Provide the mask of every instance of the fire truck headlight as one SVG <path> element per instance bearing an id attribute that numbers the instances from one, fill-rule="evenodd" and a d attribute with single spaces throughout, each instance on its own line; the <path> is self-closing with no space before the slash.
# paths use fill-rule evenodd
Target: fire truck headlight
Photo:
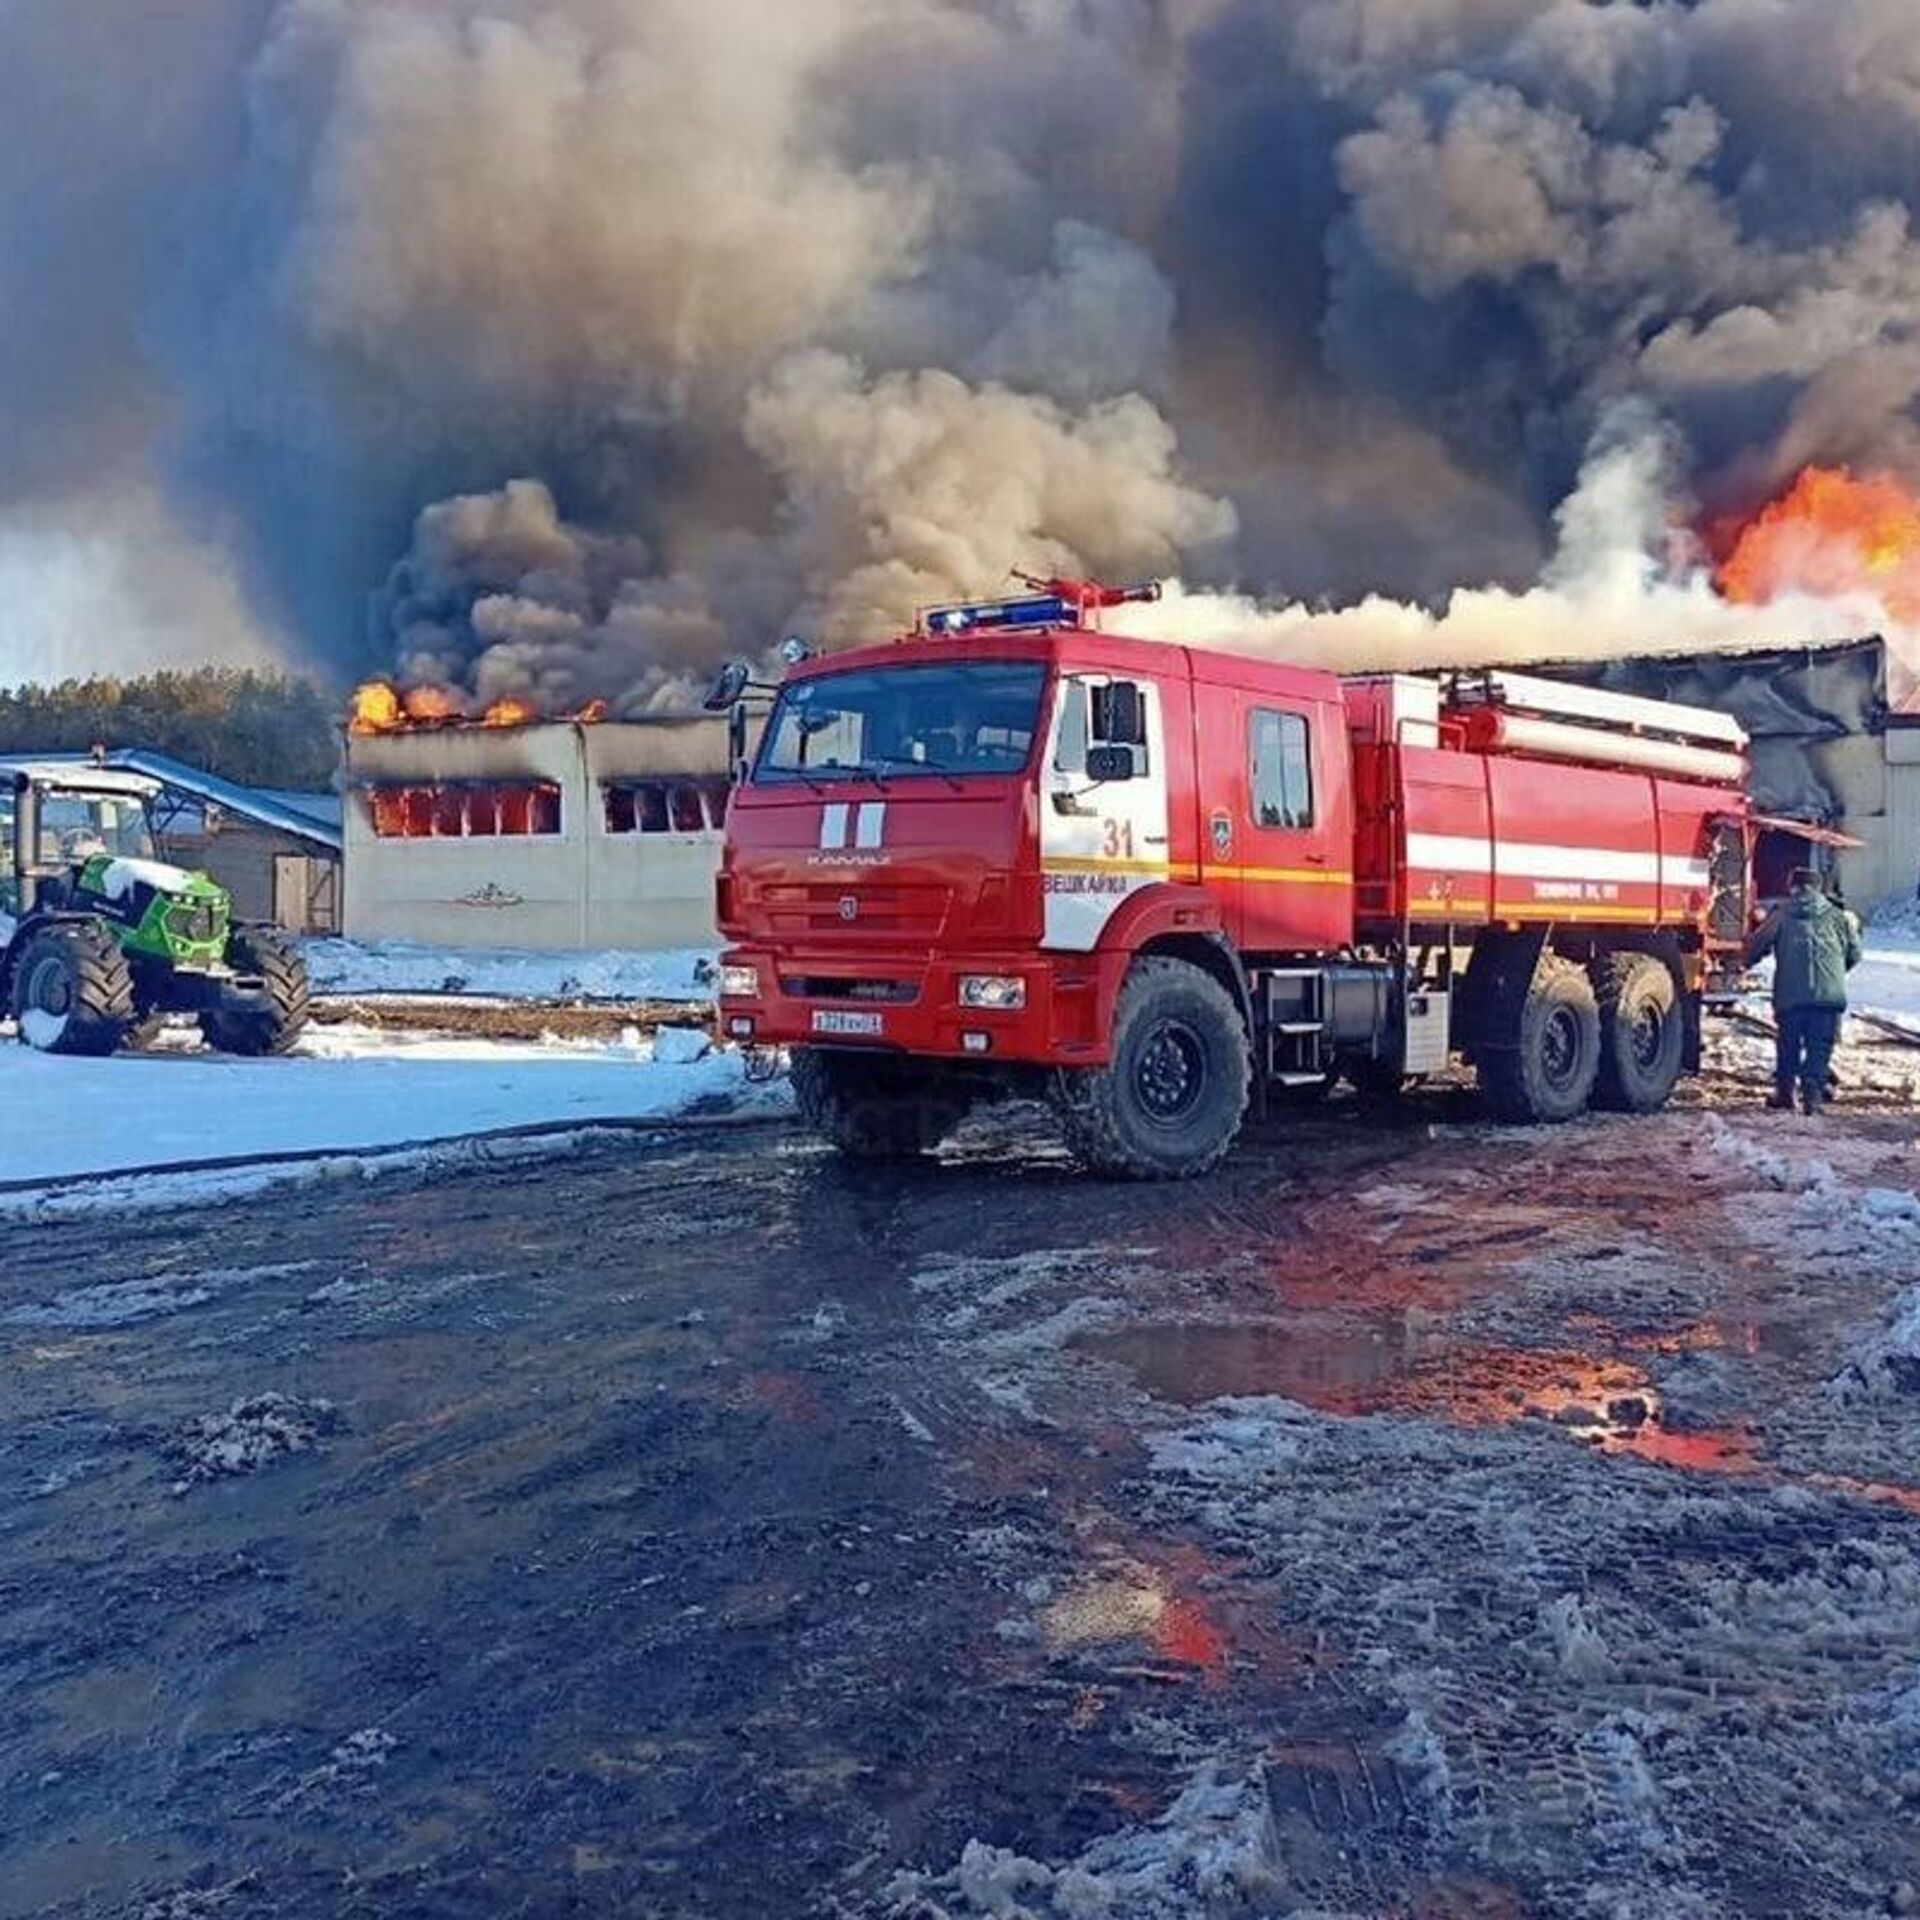
<path id="1" fill-rule="evenodd" d="M 958 986 L 958 999 L 963 1007 L 986 1010 L 1019 1010 L 1026 1006 L 1026 981 L 1018 976 L 961 976 Z"/>
<path id="2" fill-rule="evenodd" d="M 720 971 L 720 995 L 727 998 L 758 998 L 760 989 L 757 967 L 749 965 L 723 965 Z"/>

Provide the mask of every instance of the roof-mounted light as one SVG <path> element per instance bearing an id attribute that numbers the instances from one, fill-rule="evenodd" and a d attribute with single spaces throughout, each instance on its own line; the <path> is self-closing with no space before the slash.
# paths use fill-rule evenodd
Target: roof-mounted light
<path id="1" fill-rule="evenodd" d="M 1062 626 L 1071 627 L 1098 626 L 1098 611 L 1122 605 L 1156 601 L 1161 594 L 1157 583 L 1118 588 L 1076 579 L 1050 578 L 1021 574 L 1016 576 L 1036 592 L 1021 597 L 941 606 L 922 613 L 920 629 L 931 635 L 956 635 L 983 630 L 1015 630 Z"/>
<path id="2" fill-rule="evenodd" d="M 930 609 L 923 618 L 927 632 L 934 634 L 958 634 L 982 628 L 1011 629 L 1078 624 L 1078 609 L 1059 595 L 1041 595 L 1006 600 L 964 604 Z"/>

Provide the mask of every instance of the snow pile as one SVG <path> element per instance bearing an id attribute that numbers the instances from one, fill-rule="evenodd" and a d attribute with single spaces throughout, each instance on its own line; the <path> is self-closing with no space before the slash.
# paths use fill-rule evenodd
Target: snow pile
<path id="1" fill-rule="evenodd" d="M 0 1324 L 83 1331 L 108 1330 L 187 1310 L 207 1303 L 228 1291 L 310 1270 L 317 1263 L 305 1261 L 242 1269 L 230 1269 L 111 1282 L 66 1291 L 47 1301 L 19 1305 L 0 1315 Z"/>
<path id="2" fill-rule="evenodd" d="M 661 1026 L 652 1035 L 651 1058 L 659 1065 L 684 1066 L 695 1064 L 705 1058 L 713 1049 L 713 1036 L 705 1029 L 674 1026 Z"/>
<path id="3" fill-rule="evenodd" d="M 182 1493 L 198 1483 L 253 1473 L 281 1459 L 313 1450 L 323 1437 L 337 1431 L 340 1423 L 336 1407 L 325 1399 L 306 1400 L 275 1392 L 237 1399 L 225 1414 L 200 1416 L 188 1422 L 169 1439 L 164 1451 L 180 1472 L 172 1491 Z"/>
<path id="4" fill-rule="evenodd" d="M 51 1186 L 0 1195 L 0 1222 L 50 1223 L 70 1219 L 108 1217 L 238 1202 L 269 1192 L 291 1191 L 346 1182 L 407 1176 L 424 1177 L 527 1161 L 570 1157 L 592 1146 L 626 1137 L 610 1130 L 589 1128 L 552 1134 L 453 1141 L 430 1148 L 362 1154 L 346 1154 L 181 1173 L 134 1173 L 67 1187 Z"/>
<path id="5" fill-rule="evenodd" d="M 715 958 L 710 950 L 566 952 L 441 948 L 394 942 L 364 943 L 338 938 L 308 940 L 302 945 L 314 989 L 325 994 L 469 994 L 516 999 L 562 1001 L 711 1000 L 716 981 Z"/>
<path id="6" fill-rule="evenodd" d="M 1540 1610 L 1541 1635 L 1551 1652 L 1553 1665 L 1575 1681 L 1608 1679 L 1616 1670 L 1616 1664 L 1593 1618 L 1578 1594 L 1568 1593 L 1556 1597 Z"/>
<path id="7" fill-rule="evenodd" d="M 1163 1816 L 1149 1826 L 1132 1826 L 1093 1842 L 1071 1864 L 1055 1867 L 976 1839 L 968 1841 L 955 1868 L 943 1874 L 902 1873 L 888 1886 L 891 1912 L 917 1920 L 961 1920 L 961 1916 L 988 1916 L 992 1920 L 1192 1920 L 1196 1915 L 1240 1912 L 1277 1894 L 1284 1884 L 1279 1846 L 1263 1776 L 1257 1767 L 1244 1770 L 1213 1761 L 1201 1767 Z"/>
<path id="8" fill-rule="evenodd" d="M 130 857 L 112 860 L 103 871 L 100 884 L 106 897 L 117 902 L 125 899 L 137 887 L 144 886 L 162 893 L 176 894 L 184 890 L 193 878 L 191 872 L 173 865 L 151 860 Z"/>
<path id="9" fill-rule="evenodd" d="M 1920 1394 L 1920 1285 L 1909 1286 L 1898 1297 L 1885 1327 L 1855 1349 L 1829 1384 L 1829 1395 L 1842 1405 Z"/>
<path id="10" fill-rule="evenodd" d="M 1729 1125 L 1719 1114 L 1704 1115 L 1700 1138 L 1709 1151 L 1756 1178 L 1764 1186 L 1779 1192 L 1825 1195 L 1834 1192 L 1837 1180 L 1831 1164 L 1820 1158 L 1798 1161 L 1760 1139 Z"/>

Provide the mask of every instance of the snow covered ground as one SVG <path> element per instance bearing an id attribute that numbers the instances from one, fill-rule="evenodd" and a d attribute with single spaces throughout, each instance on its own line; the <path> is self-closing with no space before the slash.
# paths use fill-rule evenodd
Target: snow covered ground
<path id="1" fill-rule="evenodd" d="M 367 1150 L 519 1126 L 660 1117 L 708 1100 L 734 1100 L 746 1096 L 743 1061 L 736 1052 L 709 1052 L 703 1032 L 669 1028 L 648 1039 L 632 1032 L 619 1042 L 497 1042 L 348 1026 L 312 1027 L 287 1059 L 239 1060 L 200 1051 L 185 1036 L 153 1053 L 96 1060 L 51 1057 L 0 1039 L 0 1107 L 11 1119 L 0 1133 L 0 1182 L 40 1180 L 231 1156 Z"/>
<path id="2" fill-rule="evenodd" d="M 1920 906 L 1911 905 L 1879 917 L 1865 930 L 1865 958 L 1849 983 L 1855 1009 L 1874 1012 L 1920 1030 Z"/>
<path id="3" fill-rule="evenodd" d="M 394 942 L 364 943 L 341 939 L 317 939 L 302 943 L 315 990 L 328 994 L 403 993 L 462 993 L 535 1000 L 711 1000 L 714 980 L 714 955 L 706 950 L 562 952 L 438 948 Z"/>

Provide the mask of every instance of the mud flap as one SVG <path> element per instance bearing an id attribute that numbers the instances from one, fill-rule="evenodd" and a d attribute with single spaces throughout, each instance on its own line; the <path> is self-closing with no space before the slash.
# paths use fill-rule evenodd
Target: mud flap
<path id="1" fill-rule="evenodd" d="M 1473 1055 L 1514 1048 L 1523 1009 L 1549 941 L 1551 928 L 1542 924 L 1515 931 L 1485 930 L 1478 936 L 1457 993 L 1454 1043 L 1462 1052 Z"/>

